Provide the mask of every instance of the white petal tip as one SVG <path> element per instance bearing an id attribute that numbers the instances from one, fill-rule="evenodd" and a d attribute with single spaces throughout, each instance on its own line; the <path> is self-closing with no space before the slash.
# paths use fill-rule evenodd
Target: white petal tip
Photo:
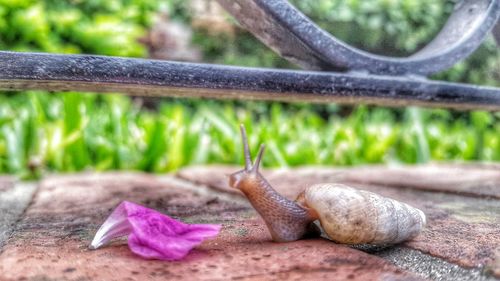
<path id="1" fill-rule="evenodd" d="M 105 244 L 101 242 L 94 238 L 94 239 L 88 247 L 89 249 L 94 250 L 99 248 Z"/>

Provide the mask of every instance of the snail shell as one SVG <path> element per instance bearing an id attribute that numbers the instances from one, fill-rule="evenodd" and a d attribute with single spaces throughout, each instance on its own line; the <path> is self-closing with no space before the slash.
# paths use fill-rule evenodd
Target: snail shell
<path id="1" fill-rule="evenodd" d="M 314 210 L 318 215 L 321 226 L 330 239 L 340 243 L 353 244 L 389 244 L 398 243 L 412 238 L 419 234 L 426 222 L 425 216 L 423 212 L 406 204 L 368 191 L 360 190 L 341 184 L 317 184 L 306 188 L 303 195 L 304 205 Z"/>

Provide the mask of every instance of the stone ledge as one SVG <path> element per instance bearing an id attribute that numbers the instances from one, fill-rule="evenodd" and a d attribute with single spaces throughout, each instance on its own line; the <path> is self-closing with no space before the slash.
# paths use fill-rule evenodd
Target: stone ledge
<path id="1" fill-rule="evenodd" d="M 367 190 L 408 203 L 421 209 L 427 214 L 428 225 L 420 236 L 404 244 L 408 248 L 420 251 L 466 268 L 472 268 L 500 278 L 500 201 L 496 196 L 500 191 L 500 168 L 496 165 L 472 165 L 433 164 L 426 166 L 387 168 L 378 166 L 347 169 L 338 169 L 322 167 L 308 167 L 265 171 L 265 177 L 276 190 L 292 200 L 308 185 L 324 182 L 342 182 L 354 187 Z M 212 167 L 189 167 L 178 172 L 178 176 L 185 179 L 210 186 L 217 190 L 237 194 L 241 194 L 228 186 L 226 175 L 238 170 L 240 167 L 222 166 Z M 462 183 L 458 191 L 453 190 L 453 184 Z M 418 183 L 419 176 L 425 178 L 422 182 Z M 402 182 L 396 185 L 398 179 Z M 476 191 L 473 186 L 479 186 Z"/>
<path id="2" fill-rule="evenodd" d="M 226 194 L 214 192 L 166 175 L 161 177 L 134 173 L 112 173 L 108 174 L 82 174 L 48 178 L 40 182 L 38 191 L 32 203 L 16 226 L 12 237 L 0 255 L 0 280 L 158 280 L 173 279 L 196 280 L 223 280 L 227 279 L 244 280 L 280 279 L 299 280 L 345 280 L 420 280 L 418 276 L 410 272 L 400 269 L 383 259 L 367 253 L 322 239 L 304 240 L 285 244 L 271 242 L 270 236 L 263 222 L 245 200 L 231 200 Z M 98 250 L 89 250 L 88 246 L 96 230 L 113 208 L 123 200 L 129 200 L 151 207 L 187 222 L 222 223 L 224 227 L 220 235 L 215 239 L 204 243 L 189 254 L 184 260 L 176 262 L 147 261 L 134 256 L 122 240 Z"/>
<path id="3" fill-rule="evenodd" d="M 19 220 L 22 214 L 30 202 L 36 190 L 37 185 L 34 183 L 24 183 L 16 182 L 13 178 L 7 177 L 2 177 L 0 180 L 0 254 L 3 247 L 15 227 L 15 223 Z"/>
<path id="4" fill-rule="evenodd" d="M 18 221 L 36 189 L 34 185 L 20 185 L 0 182 L 0 204 L 1 209 L 0 219 L 10 221 L 9 228 L 10 238 L 0 254 L 0 280 L 163 280 L 167 279 L 234 280 L 346 280 L 417 280 L 421 278 L 440 280 L 493 280 L 500 277 L 500 201 L 496 196 L 500 188 L 496 172 L 500 171 L 496 165 L 433 165 L 414 167 L 386 168 L 380 166 L 343 169 L 308 167 L 290 170 L 264 171 L 265 176 L 276 189 L 287 197 L 293 198 L 306 186 L 314 183 L 335 181 L 342 182 L 406 202 L 423 209 L 429 220 L 428 226 L 421 235 L 405 244 L 385 249 L 369 249 L 346 247 L 321 238 L 285 243 L 273 243 L 263 222 L 239 192 L 227 186 L 227 175 L 239 169 L 235 167 L 192 167 L 181 170 L 176 177 L 123 172 L 102 174 L 90 173 L 49 177 L 41 181 L 33 201 Z M 224 224 L 223 230 L 217 238 L 206 242 L 190 253 L 186 259 L 177 262 L 145 261 L 133 255 L 122 240 L 96 251 L 89 250 L 88 245 L 98 227 L 114 207 L 123 200 L 134 201 L 188 222 Z M 453 190 L 453 184 L 460 184 L 460 188 Z M 9 213 L 15 210 L 17 215 L 9 217 Z"/>

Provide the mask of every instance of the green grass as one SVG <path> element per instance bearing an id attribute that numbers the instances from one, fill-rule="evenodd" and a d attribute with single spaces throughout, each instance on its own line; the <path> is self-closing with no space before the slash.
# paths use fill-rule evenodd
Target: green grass
<path id="1" fill-rule="evenodd" d="M 22 176 L 36 176 L 48 171 L 111 170 L 120 169 L 162 172 L 172 171 L 186 165 L 213 163 L 242 164 L 242 154 L 238 126 L 241 122 L 246 126 L 251 147 L 255 150 L 260 142 L 268 145 L 264 163 L 265 167 L 281 167 L 303 165 L 356 165 L 370 163 L 421 163 L 431 160 L 477 160 L 500 161 L 500 115 L 486 112 L 455 113 L 443 110 L 427 110 L 416 108 L 399 110 L 361 106 L 348 113 L 344 107 L 321 105 L 288 104 L 253 102 L 228 102 L 185 100 L 170 100 L 161 104 L 158 110 L 153 111 L 142 108 L 140 104 L 120 95 L 102 95 L 73 93 L 50 95 L 44 92 L 29 92 L 22 95 L 0 95 L 0 173 L 17 173 Z"/>

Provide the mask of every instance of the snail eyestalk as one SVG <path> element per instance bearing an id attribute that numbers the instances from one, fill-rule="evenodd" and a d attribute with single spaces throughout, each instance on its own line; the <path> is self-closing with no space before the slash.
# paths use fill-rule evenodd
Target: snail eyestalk
<path id="1" fill-rule="evenodd" d="M 250 171 L 252 167 L 252 162 L 249 147 L 248 140 L 245 128 L 243 124 L 241 124 L 240 127 L 241 134 L 244 152 L 245 164 L 245 170 Z"/>
<path id="2" fill-rule="evenodd" d="M 258 173 L 259 168 L 263 154 L 265 149 L 265 145 L 263 144 L 261 144 L 257 157 L 253 166 L 252 165 L 252 170 L 254 173 Z"/>

